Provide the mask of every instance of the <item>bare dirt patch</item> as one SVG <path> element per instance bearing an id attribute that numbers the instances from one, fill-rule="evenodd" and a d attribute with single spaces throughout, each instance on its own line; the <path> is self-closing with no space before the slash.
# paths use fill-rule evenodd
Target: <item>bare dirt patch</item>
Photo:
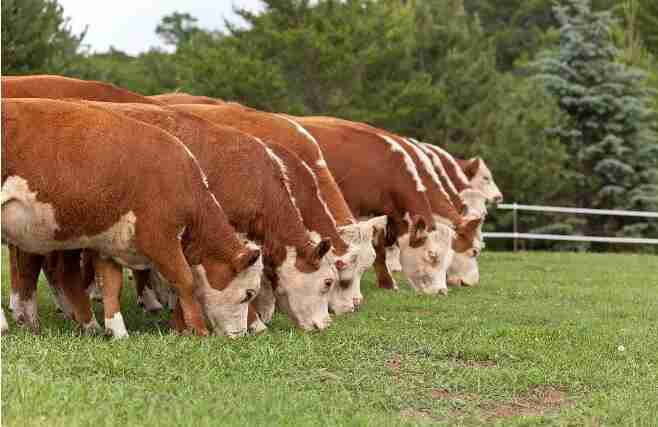
<path id="1" fill-rule="evenodd" d="M 395 355 L 390 359 L 385 362 L 385 366 L 395 372 L 398 372 L 400 369 L 402 364 L 401 359 L 399 355 Z"/>
<path id="2" fill-rule="evenodd" d="M 541 416 L 549 412 L 553 412 L 565 407 L 571 406 L 574 402 L 568 399 L 565 393 L 557 387 L 548 385 L 542 385 L 531 388 L 528 392 L 514 396 L 510 401 L 495 401 L 487 400 L 481 401 L 481 396 L 474 393 L 459 393 L 451 392 L 446 389 L 436 389 L 432 390 L 431 395 L 433 399 L 451 401 L 476 402 L 481 416 L 486 420 L 491 420 L 519 416 Z M 460 417 L 465 415 L 463 409 L 455 408 L 450 413 L 450 417 Z"/>
<path id="3" fill-rule="evenodd" d="M 482 403 L 479 406 L 483 413 L 484 419 L 490 419 L 511 417 L 518 416 L 543 416 L 546 412 L 557 411 L 563 407 L 573 405 L 573 402 L 569 400 L 564 392 L 553 386 L 543 385 L 531 388 L 528 392 L 514 397 L 511 401 L 501 402 L 495 402 L 491 401 Z"/>

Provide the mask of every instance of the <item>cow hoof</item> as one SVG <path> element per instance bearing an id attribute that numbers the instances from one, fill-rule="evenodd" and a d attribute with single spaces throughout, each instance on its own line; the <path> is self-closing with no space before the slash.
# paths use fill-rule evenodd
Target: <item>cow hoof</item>
<path id="1" fill-rule="evenodd" d="M 154 291 L 150 288 L 146 287 L 143 292 L 143 296 L 138 297 L 138 301 L 139 305 L 143 307 L 144 311 L 148 313 L 153 313 L 161 311 L 163 309 L 163 305 L 159 301 Z"/>
<path id="2" fill-rule="evenodd" d="M 102 329 L 94 317 L 88 322 L 86 323 L 81 325 L 83 335 L 89 336 L 93 336 L 100 335 L 102 330 Z"/>
<path id="3" fill-rule="evenodd" d="M 439 295 L 447 296 L 448 294 L 448 289 L 446 288 L 441 288 L 443 289 L 439 289 L 438 292 Z"/>
<path id="4" fill-rule="evenodd" d="M 105 318 L 105 334 L 112 337 L 114 339 L 119 339 L 124 338 L 129 336 L 123 320 L 121 312 L 116 312 L 112 318 Z"/>
<path id="5" fill-rule="evenodd" d="M 391 280 L 386 280 L 378 282 L 378 287 L 382 289 L 387 289 L 396 291 L 400 290 L 395 280 L 393 279 L 389 279 Z"/>

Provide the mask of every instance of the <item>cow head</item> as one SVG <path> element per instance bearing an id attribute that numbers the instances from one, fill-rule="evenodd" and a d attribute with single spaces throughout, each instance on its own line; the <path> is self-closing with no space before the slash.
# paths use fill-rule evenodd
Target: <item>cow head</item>
<path id="1" fill-rule="evenodd" d="M 337 266 L 339 279 L 338 285 L 332 288 L 329 298 L 329 304 L 330 310 L 337 314 L 352 312 L 358 309 L 363 299 L 360 285 L 361 277 L 374 263 L 376 256 L 373 245 L 373 241 L 376 231 L 384 232 L 387 224 L 387 216 L 382 216 L 362 221 L 355 224 L 340 227 L 339 231 L 341 236 L 350 246 L 350 250 L 346 256 L 342 257 L 337 262 L 346 257 L 342 269 Z"/>
<path id="2" fill-rule="evenodd" d="M 244 335 L 247 330 L 247 322 L 248 304 L 259 293 L 263 264 L 260 250 L 248 244 L 228 263 L 223 263 L 205 260 L 201 264 L 192 268 L 196 286 L 195 294 L 201 303 L 206 317 L 212 326 L 215 334 L 233 337 Z"/>
<path id="3" fill-rule="evenodd" d="M 428 226 L 422 217 L 415 215 L 411 217 L 408 213 L 405 217 L 409 227 L 409 231 L 398 238 L 398 243 L 400 247 L 400 261 L 403 272 L 409 280 L 411 285 L 417 292 L 427 294 L 447 294 L 446 275 L 447 267 L 450 263 L 452 256 L 451 244 L 454 236 L 453 230 L 448 226 L 438 223 L 435 230 L 428 231 Z"/>
<path id="4" fill-rule="evenodd" d="M 496 203 L 501 203 L 503 200 L 503 195 L 494 181 L 493 177 L 491 172 L 485 163 L 481 158 L 474 158 L 468 160 L 464 168 L 464 171 L 470 180 L 470 183 L 473 188 L 483 193 L 488 201 Z"/>
<path id="5" fill-rule="evenodd" d="M 328 310 L 328 301 L 331 290 L 338 280 L 338 274 L 332 257 L 327 255 L 331 249 L 330 239 L 324 239 L 316 243 L 310 244 L 303 248 L 297 249 L 289 247 L 279 249 L 284 252 L 283 257 L 283 263 L 273 266 L 274 274 L 270 278 L 276 299 L 277 306 L 289 315 L 295 324 L 304 330 L 325 329 L 330 325 L 331 321 Z"/>
<path id="6" fill-rule="evenodd" d="M 464 252 L 456 252 L 454 256 L 453 261 L 448 271 L 449 282 L 457 284 L 463 284 L 467 286 L 476 286 L 479 282 L 479 270 L 477 260 L 477 256 L 484 247 L 484 243 L 481 230 L 482 228 L 482 222 L 476 230 L 475 237 L 473 241 L 473 248 Z M 468 214 L 485 219 L 487 214 L 486 201 L 486 196 L 481 192 L 474 190 L 464 190 L 460 195 L 464 201 Z"/>

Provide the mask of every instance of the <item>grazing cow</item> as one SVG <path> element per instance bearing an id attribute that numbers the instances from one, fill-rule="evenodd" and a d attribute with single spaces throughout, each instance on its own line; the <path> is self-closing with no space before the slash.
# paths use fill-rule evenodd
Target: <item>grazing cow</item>
<path id="1" fill-rule="evenodd" d="M 443 245 L 443 250 L 435 254 L 437 268 L 441 271 L 439 283 L 411 283 L 417 291 L 424 292 L 420 288 L 424 286 L 430 286 L 434 289 L 439 289 L 444 295 L 447 291 L 445 276 L 453 255 L 453 249 L 459 252 L 474 252 L 478 250 L 475 246 L 477 228 L 481 222 L 481 218 L 473 213 L 469 213 L 466 217 L 462 217 L 459 212 L 463 209 L 463 202 L 457 196 L 457 207 L 452 203 L 452 199 L 444 189 L 441 180 L 437 175 L 431 160 L 424 151 L 411 141 L 386 131 L 361 123 L 356 123 L 334 118 L 319 117 L 315 118 L 307 118 L 307 120 L 320 120 L 331 123 L 336 123 L 346 126 L 357 127 L 377 135 L 390 143 L 395 144 L 405 152 L 405 159 L 410 161 L 415 168 L 424 188 L 437 224 L 441 227 L 452 225 L 457 231 L 457 238 L 452 241 L 452 245 Z"/>
<path id="2" fill-rule="evenodd" d="M 216 198 L 209 190 L 205 176 L 193 155 L 178 139 L 159 129 L 122 116 L 78 103 L 41 99 L 2 99 L 2 182 L 1 199 L 3 240 L 20 248 L 27 254 L 45 254 L 58 250 L 89 249 L 98 251 L 94 266 L 100 280 L 105 306 L 105 328 L 116 337 L 127 336 L 118 301 L 122 280 L 120 264 L 139 269 L 155 266 L 177 290 L 184 322 L 198 335 L 208 335 L 201 312 L 201 308 L 217 333 L 234 336 L 243 334 L 247 328 L 247 305 L 258 291 L 263 267 L 259 250 L 248 248 L 239 241 Z M 28 308 L 27 314 L 36 313 L 36 276 L 34 281 L 24 284 L 20 297 Z"/>
<path id="3" fill-rule="evenodd" d="M 372 242 L 374 229 L 384 230 L 386 223 L 386 217 L 380 217 L 361 223 L 357 223 L 327 167 L 321 151 L 315 140 L 306 130 L 293 120 L 285 116 L 261 112 L 235 103 L 227 103 L 220 106 L 194 105 L 181 105 L 172 107 L 180 110 L 190 112 L 214 123 L 231 125 L 243 131 L 261 138 L 273 147 L 280 146 L 290 149 L 299 157 L 316 177 L 322 198 L 326 201 L 329 216 L 333 217 L 341 237 L 350 245 L 350 251 L 342 259 L 344 263 L 343 268 L 339 269 L 339 286 L 334 287 L 330 295 L 330 308 L 337 314 L 353 311 L 360 306 L 363 300 L 360 287 L 361 278 L 364 272 L 373 265 L 375 257 Z M 325 212 L 318 209 L 317 214 L 311 213 L 311 217 Z"/>
<path id="4" fill-rule="evenodd" d="M 457 160 L 449 153 L 437 146 L 423 143 L 419 143 L 419 146 L 424 147 L 427 152 L 433 155 L 433 160 L 438 171 L 440 170 L 447 175 L 453 186 L 460 194 L 468 208 L 472 212 L 479 212 L 483 217 L 487 214 L 486 204 L 487 198 L 483 192 L 474 189 L 468 178 L 459 165 Z M 461 253 L 456 253 L 448 272 L 448 284 L 455 286 L 463 285 L 466 286 L 476 286 L 479 282 L 479 269 L 476 257 Z M 484 249 L 484 244 L 480 226 L 478 232 L 478 249 Z M 493 193 L 494 195 L 497 190 L 497 186 Z"/>
<path id="5" fill-rule="evenodd" d="M 323 208 L 311 177 L 291 179 L 281 159 L 258 139 L 230 127 L 215 125 L 192 114 L 161 107 L 140 104 L 84 102 L 97 108 L 109 110 L 158 127 L 179 138 L 198 160 L 202 169 L 207 173 L 210 190 L 216 195 L 228 218 L 237 231 L 263 245 L 267 277 L 272 284 L 279 303 L 298 326 L 304 329 L 325 329 L 330 323 L 328 308 L 328 294 L 337 280 L 335 267 L 329 262 L 334 258 L 325 256 L 334 241 L 338 248 L 338 257 L 347 253 L 347 246 L 337 234 L 331 218 Z M 328 238 L 315 240 L 306 228 L 303 213 L 307 208 L 313 215 L 319 236 Z M 317 198 L 306 197 L 309 192 Z"/>
<path id="6" fill-rule="evenodd" d="M 1 76 L 2 98 L 38 98 L 61 99 L 80 99 L 102 101 L 158 104 L 160 102 L 105 82 L 84 80 L 55 75 L 33 75 L 29 76 Z M 79 316 L 73 316 L 72 309 L 62 291 L 65 288 L 55 285 L 49 280 L 48 282 L 55 292 L 57 307 L 62 310 L 67 317 L 75 317 L 77 321 Z M 147 292 L 137 298 L 147 311 L 155 311 L 161 307 L 156 299 Z M 49 256 L 42 260 L 44 265 L 49 264 L 55 272 L 58 268 L 56 261 L 63 259 L 54 253 L 49 261 Z M 86 314 L 81 313 L 82 325 L 85 330 L 90 332 L 94 330 L 94 325 Z M 17 295 L 20 278 L 16 278 L 14 273 L 11 277 L 12 291 L 12 296 Z M 87 290 L 96 297 L 100 297 L 97 293 L 97 288 L 93 286 Z M 12 250 L 9 258 L 16 257 L 20 250 Z M 13 314 L 17 321 L 21 323 L 21 312 Z M 71 279 L 70 274 L 76 274 L 76 271 L 69 271 L 66 276 Z M 77 292 L 77 290 L 68 289 L 67 292 Z M 13 312 L 14 303 L 9 305 Z M 81 294 L 74 297 L 80 298 Z M 70 254 L 71 260 L 74 254 Z M 58 275 L 54 273 L 53 278 Z M 69 298 L 74 296 L 69 294 Z"/>
<path id="7" fill-rule="evenodd" d="M 423 185 L 413 163 L 397 143 L 389 141 L 363 129 L 321 119 L 297 118 L 298 122 L 315 138 L 322 150 L 324 157 L 352 212 L 359 216 L 388 215 L 387 233 L 377 236 L 375 248 L 376 253 L 375 268 L 380 288 L 395 289 L 396 285 L 385 264 L 385 247 L 396 241 L 400 242 L 403 270 L 413 283 L 429 293 L 440 291 L 424 284 L 438 283 L 440 279 L 435 254 L 442 251 L 442 241 L 450 232 L 442 227 L 437 229 Z"/>
<path id="8" fill-rule="evenodd" d="M 61 99 L 78 99 L 102 101 L 119 102 L 146 103 L 160 105 L 158 101 L 116 86 L 110 83 L 98 81 L 90 81 L 55 75 L 32 75 L 28 76 L 1 76 L 2 98 L 38 98 Z"/>
<path id="9" fill-rule="evenodd" d="M 172 93 L 168 93 L 157 95 L 147 96 L 149 98 L 165 105 L 188 104 L 202 104 L 219 105 L 224 103 L 223 101 L 210 97 L 193 95 L 182 92 L 176 92 Z"/>

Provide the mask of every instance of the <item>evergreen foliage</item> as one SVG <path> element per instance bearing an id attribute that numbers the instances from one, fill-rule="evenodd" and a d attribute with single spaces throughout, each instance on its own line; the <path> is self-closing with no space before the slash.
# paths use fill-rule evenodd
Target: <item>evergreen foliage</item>
<path id="1" fill-rule="evenodd" d="M 652 94 L 646 85 L 646 73 L 615 61 L 618 53 L 611 36 L 612 21 L 610 12 L 592 12 L 589 0 L 569 0 L 566 5 L 555 7 L 555 15 L 561 26 L 559 51 L 546 54 L 538 63 L 541 70 L 539 77 L 558 101 L 560 107 L 568 117 L 566 121 L 556 124 L 554 130 L 569 152 L 569 168 L 573 185 L 570 189 L 574 202 L 583 207 L 658 210 L 658 146 L 655 130 L 656 113 L 651 107 Z M 590 217 L 582 232 L 593 234 L 616 232 L 624 228 L 628 231 L 648 230 L 649 222 L 616 218 Z"/>

